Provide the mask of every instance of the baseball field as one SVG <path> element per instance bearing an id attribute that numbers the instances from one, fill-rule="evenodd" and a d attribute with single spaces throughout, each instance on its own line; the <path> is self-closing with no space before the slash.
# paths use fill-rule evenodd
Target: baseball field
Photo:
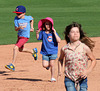
<path id="1" fill-rule="evenodd" d="M 1 51 L 0 58 L 0 91 L 66 91 L 64 85 L 64 73 L 59 79 L 57 82 L 51 83 L 50 80 L 51 73 L 50 75 L 50 70 L 46 70 L 46 69 L 42 67 L 42 58 L 39 52 L 38 55 L 38 59 L 39 60 L 35 61 L 31 54 L 25 53 L 23 53 L 19 52 L 17 56 L 15 68 L 15 72 L 12 72 L 6 69 L 5 68 L 4 66 L 9 63 L 11 62 L 12 58 L 13 49 L 14 45 L 1 45 L 0 48 L 0 53 Z M 99 91 L 100 89 L 100 60 L 97 60 L 97 64 L 93 71 L 88 75 L 88 91 Z M 94 54 L 96 58 L 100 58 L 100 46 L 99 48 L 100 42 L 100 37 L 94 37 L 93 40 L 96 41 L 96 45 L 94 49 Z M 37 47 L 40 52 L 41 46 L 41 42 L 36 42 L 38 43 L 28 43 L 24 46 L 31 49 L 35 47 Z M 58 55 L 59 57 L 60 48 L 66 44 L 64 40 L 63 39 L 59 45 L 59 50 Z M 57 80 L 57 71 L 58 69 L 57 64 L 58 58 L 55 63 L 55 77 Z M 90 65 L 90 62 L 89 63 Z"/>
<path id="2" fill-rule="evenodd" d="M 12 72 L 6 69 L 5 70 L 5 65 L 11 62 L 12 61 L 13 49 L 15 42 L 16 44 L 17 37 L 17 33 L 14 29 L 14 18 L 16 14 L 12 13 L 18 5 L 23 5 L 25 6 L 27 11 L 25 15 L 29 15 L 33 16 L 34 20 L 34 26 L 35 30 L 38 28 L 38 21 L 43 18 L 50 17 L 52 17 L 54 21 L 54 27 L 61 38 L 62 40 L 60 44 L 59 42 L 58 52 L 58 56 L 59 58 L 60 49 L 66 44 L 65 42 L 63 33 L 66 26 L 74 21 L 78 22 L 78 23 L 82 24 L 83 29 L 91 39 L 95 41 L 95 47 L 93 51 L 94 54 L 97 60 L 97 64 L 93 71 L 88 75 L 88 91 L 100 91 L 100 46 L 99 48 L 100 42 L 100 9 L 99 4 L 100 6 L 100 1 L 98 0 L 71 0 L 0 0 L 0 62 L 0 91 L 65 91 L 64 82 L 64 74 L 59 78 L 57 82 L 51 83 L 50 80 L 51 73 L 50 75 L 50 70 L 46 70 L 46 69 L 42 67 L 42 57 L 40 53 L 39 53 L 38 54 L 38 59 L 39 60 L 35 61 L 31 54 L 18 52 L 17 59 L 16 58 L 15 72 Z M 32 34 L 29 40 L 25 45 L 26 48 L 32 49 L 36 47 L 37 47 L 38 51 L 40 52 L 41 48 L 41 41 L 37 41 L 35 31 Z M 58 58 L 55 63 L 55 78 L 57 78 L 57 73 L 58 67 L 57 69 L 57 64 Z M 89 63 L 90 65 L 90 60 Z"/>

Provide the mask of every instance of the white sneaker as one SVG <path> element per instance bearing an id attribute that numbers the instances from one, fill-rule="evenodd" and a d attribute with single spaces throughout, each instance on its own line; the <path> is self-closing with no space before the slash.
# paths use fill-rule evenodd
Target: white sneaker
<path id="1" fill-rule="evenodd" d="M 56 79 L 55 78 L 51 78 L 51 82 L 56 82 Z"/>

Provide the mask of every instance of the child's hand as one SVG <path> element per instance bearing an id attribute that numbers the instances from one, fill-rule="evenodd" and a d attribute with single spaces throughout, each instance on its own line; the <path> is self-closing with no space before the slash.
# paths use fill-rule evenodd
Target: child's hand
<path id="1" fill-rule="evenodd" d="M 34 28 L 32 28 L 31 27 L 30 32 L 33 32 L 34 30 Z"/>
<path id="2" fill-rule="evenodd" d="M 36 31 L 36 38 L 38 39 L 39 38 L 39 34 L 40 30 L 38 28 Z"/>
<path id="3" fill-rule="evenodd" d="M 80 77 L 84 79 L 86 78 L 88 74 L 89 74 L 87 70 L 84 70 L 84 72 L 80 73 Z"/>
<path id="4" fill-rule="evenodd" d="M 53 31 L 55 35 L 56 31 L 56 30 L 54 29 Z"/>
<path id="5" fill-rule="evenodd" d="M 61 76 L 63 74 L 60 72 L 58 72 L 58 76 Z"/>
<path id="6" fill-rule="evenodd" d="M 62 75 L 62 73 L 60 72 L 58 72 L 57 79 L 58 82 L 59 80 L 59 79 Z"/>
<path id="7" fill-rule="evenodd" d="M 26 26 L 20 26 L 20 29 L 22 29 L 26 28 Z"/>
<path id="8" fill-rule="evenodd" d="M 36 32 L 36 34 L 39 34 L 40 30 L 37 29 Z"/>

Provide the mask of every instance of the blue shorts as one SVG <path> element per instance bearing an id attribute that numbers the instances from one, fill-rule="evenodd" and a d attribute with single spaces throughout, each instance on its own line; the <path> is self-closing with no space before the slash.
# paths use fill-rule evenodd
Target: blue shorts
<path id="1" fill-rule="evenodd" d="M 42 60 L 50 61 L 51 60 L 55 60 L 57 58 L 57 54 L 52 54 L 48 55 L 42 55 Z"/>

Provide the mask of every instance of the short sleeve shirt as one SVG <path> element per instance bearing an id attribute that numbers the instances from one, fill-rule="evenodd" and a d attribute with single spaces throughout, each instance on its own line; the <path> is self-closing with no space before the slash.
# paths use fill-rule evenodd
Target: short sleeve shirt
<path id="1" fill-rule="evenodd" d="M 20 37 L 24 37 L 29 38 L 30 36 L 30 21 L 34 19 L 33 18 L 32 16 L 26 16 L 26 14 L 24 19 L 21 19 L 16 16 L 14 20 L 15 27 L 24 26 L 24 29 L 22 29 L 18 30 L 18 36 Z"/>
<path id="2" fill-rule="evenodd" d="M 75 50 L 72 50 L 69 44 L 68 44 L 62 48 L 64 52 L 65 56 L 65 75 L 72 80 L 75 81 L 79 78 L 80 78 L 79 74 L 85 70 L 83 69 L 86 69 L 87 68 L 88 58 L 85 51 L 84 50 L 83 44 L 84 46 L 84 44 L 80 42 L 76 48 Z"/>
<path id="3" fill-rule="evenodd" d="M 38 40 L 42 40 L 42 44 L 41 51 L 40 53 L 44 55 L 55 54 L 59 53 L 58 52 L 58 44 L 55 37 L 54 33 L 52 32 L 48 34 L 45 33 L 45 31 L 40 31 Z M 58 34 L 57 33 L 57 35 L 58 35 Z"/>

